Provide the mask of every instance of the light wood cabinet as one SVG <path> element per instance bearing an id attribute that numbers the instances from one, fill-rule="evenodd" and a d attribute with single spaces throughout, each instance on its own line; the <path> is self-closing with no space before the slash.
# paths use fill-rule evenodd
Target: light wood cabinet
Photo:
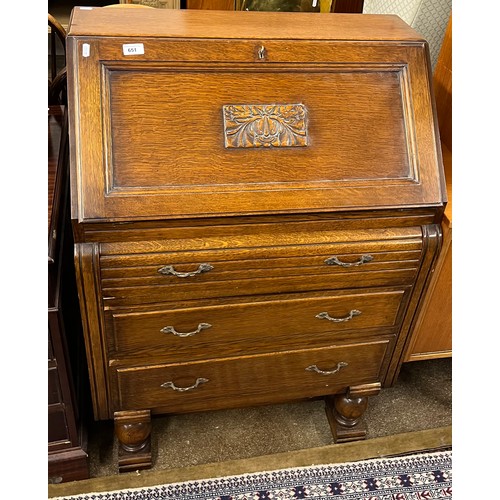
<path id="1" fill-rule="evenodd" d="M 436 94 L 437 111 L 442 148 L 448 198 L 448 202 L 444 215 L 442 224 L 443 236 L 443 249 L 433 271 L 433 277 L 426 295 L 423 301 L 423 306 L 415 324 L 412 340 L 406 355 L 406 361 L 413 361 L 425 359 L 448 357 L 452 356 L 452 151 L 452 49 L 452 21 L 450 17 L 437 64 L 435 69 L 433 81 Z"/>

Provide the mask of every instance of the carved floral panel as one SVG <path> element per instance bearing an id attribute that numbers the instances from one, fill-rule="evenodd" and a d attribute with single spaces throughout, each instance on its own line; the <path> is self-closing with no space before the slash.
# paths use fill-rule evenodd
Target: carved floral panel
<path id="1" fill-rule="evenodd" d="M 302 104 L 268 104 L 263 105 L 223 105 L 225 148 L 285 147 L 300 147 L 307 146 L 307 108 Z"/>

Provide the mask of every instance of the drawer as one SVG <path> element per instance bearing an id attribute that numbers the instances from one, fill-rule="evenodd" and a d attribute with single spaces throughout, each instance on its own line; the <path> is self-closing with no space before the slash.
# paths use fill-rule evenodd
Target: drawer
<path id="1" fill-rule="evenodd" d="M 114 404 L 114 411 L 150 408 L 154 411 L 169 412 L 184 412 L 283 402 L 337 393 L 350 385 L 380 381 L 384 361 L 390 345 L 390 339 L 382 339 L 377 341 L 262 355 L 239 357 L 179 364 L 160 364 L 147 366 L 113 365 L 111 370 Z"/>
<path id="2" fill-rule="evenodd" d="M 419 267 L 422 249 L 422 236 L 419 228 L 403 228 L 398 230 L 332 231 L 273 235 L 266 233 L 236 238 L 231 237 L 196 240 L 183 239 L 137 243 L 113 243 L 102 245 L 100 262 L 103 296 L 108 307 L 195 299 L 350 288 L 411 285 L 415 280 Z"/>
<path id="3" fill-rule="evenodd" d="M 388 291 L 354 294 L 341 293 L 316 296 L 308 294 L 300 298 L 284 300 L 271 300 L 258 302 L 141 312 L 126 312 L 112 311 L 107 314 L 108 348 L 110 357 L 138 356 L 144 358 L 163 356 L 171 362 L 224 357 L 303 348 L 311 346 L 328 345 L 342 337 L 363 334 L 379 334 L 398 326 L 406 300 L 405 290 Z"/>

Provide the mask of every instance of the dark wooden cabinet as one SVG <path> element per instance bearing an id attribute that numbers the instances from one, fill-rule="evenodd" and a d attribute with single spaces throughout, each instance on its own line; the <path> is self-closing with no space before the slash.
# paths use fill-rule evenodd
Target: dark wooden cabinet
<path id="1" fill-rule="evenodd" d="M 189 412 L 323 397 L 337 443 L 365 437 L 362 417 L 368 398 L 396 380 L 422 296 L 441 246 L 440 225 L 446 201 L 445 186 L 426 42 L 396 16 L 339 15 L 185 10 L 164 12 L 147 9 L 75 9 L 68 39 L 73 228 L 75 237 L 75 265 L 87 348 L 95 419 L 113 419 L 120 444 L 119 470 L 133 470 L 151 465 L 151 414 Z"/>
<path id="2" fill-rule="evenodd" d="M 185 0 L 185 4 L 186 8 L 191 9 L 221 10 L 235 10 L 235 0 Z"/>
<path id="3" fill-rule="evenodd" d="M 50 106 L 48 116 L 48 182 L 49 186 L 48 201 L 48 389 L 48 474 L 50 482 L 61 482 L 89 478 L 86 436 L 86 428 L 84 424 L 85 412 L 88 403 L 86 399 L 87 373 L 73 259 L 73 241 L 69 209 L 69 159 L 67 121 L 67 114 L 64 106 Z"/>

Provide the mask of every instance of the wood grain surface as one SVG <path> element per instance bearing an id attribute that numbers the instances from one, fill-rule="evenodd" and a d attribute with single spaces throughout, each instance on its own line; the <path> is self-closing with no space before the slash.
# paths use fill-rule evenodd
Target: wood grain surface
<path id="1" fill-rule="evenodd" d="M 182 9 L 178 10 L 156 9 L 109 9 L 96 7 L 91 10 L 76 7 L 73 11 L 68 32 L 68 36 L 97 36 L 203 38 L 244 39 L 304 39 L 335 40 L 340 38 L 345 40 L 424 41 L 420 34 L 395 15 L 369 15 L 335 14 L 335 16 L 324 16 L 313 13 L 220 11 L 214 10 L 198 10 Z"/>
<path id="2" fill-rule="evenodd" d="M 99 419 L 160 413 L 212 410 L 337 395 L 335 400 L 372 395 L 396 381 L 439 250 L 446 191 L 431 81 L 428 44 L 397 16 L 244 12 L 210 10 L 76 9 L 73 13 L 68 39 L 70 121 L 72 162 L 72 210 L 76 247 L 75 253 L 95 416 Z M 151 457 L 128 454 L 125 467 L 144 466 Z M 300 147 L 287 147 L 296 139 L 280 134 L 284 129 L 300 134 Z M 230 131 L 244 134 L 228 146 L 228 122 Z M 141 44 L 138 54 L 125 49 L 132 43 Z M 365 400 L 356 410 L 362 414 L 366 408 Z M 223 110 L 240 110 L 226 117 Z"/>
<path id="3" fill-rule="evenodd" d="M 315 294 L 301 294 L 290 300 L 272 299 L 258 302 L 225 304 L 203 307 L 202 301 L 190 308 L 172 310 L 167 308 L 144 312 L 114 310 L 109 320 L 108 339 L 110 354 L 114 359 L 142 359 L 149 363 L 158 362 L 162 359 L 178 362 L 188 359 L 196 360 L 235 356 L 242 352 L 253 354 L 329 345 L 333 342 L 369 335 L 375 336 L 394 332 L 399 323 L 406 300 L 408 289 L 395 289 L 355 294 L 335 294 L 327 291 L 322 297 Z M 336 322 L 316 316 L 326 311 Z M 177 336 L 172 330 L 180 334 L 196 332 L 190 336 Z M 350 311 L 358 311 L 360 315 L 350 316 Z M 168 326 L 173 326 L 169 331 L 162 331 Z M 209 325 L 202 329 L 198 325 Z"/>
<path id="4" fill-rule="evenodd" d="M 112 366 L 113 376 L 116 381 L 114 396 L 115 406 L 136 409 L 146 406 L 160 407 L 162 412 L 199 411 L 207 408 L 218 409 L 286 401 L 317 396 L 327 393 L 334 393 L 351 384 L 378 380 L 385 354 L 390 344 L 389 339 L 324 348 L 302 350 L 271 354 L 167 365 L 133 366 Z M 181 392 L 160 386 L 167 382 L 173 382 L 175 386 L 182 388 L 191 387 L 200 378 L 209 380 L 192 390 Z M 321 371 L 333 371 L 340 361 L 348 365 L 333 375 L 323 375 L 305 369 L 316 364 Z"/>
<path id="5" fill-rule="evenodd" d="M 72 114 L 76 130 L 87 130 L 90 147 L 80 148 L 81 135 L 73 135 L 73 208 L 79 220 L 132 220 L 143 218 L 186 217 L 286 212 L 442 204 L 445 198 L 441 161 L 437 153 L 433 104 L 427 91 L 431 81 L 427 69 L 428 53 L 425 44 L 406 39 L 404 43 L 351 42 L 349 29 L 340 29 L 337 41 L 325 42 L 314 40 L 279 41 L 267 38 L 256 43 L 246 40 L 190 40 L 144 39 L 144 55 L 123 55 L 123 40 L 112 36 L 106 43 L 84 41 L 74 35 L 68 36 L 72 108 L 81 112 Z M 260 104 L 301 104 L 308 110 L 307 147 L 225 148 L 223 109 L 226 105 Z M 89 45 L 89 57 L 80 57 L 83 42 Z M 410 83 L 421 91 L 410 91 Z M 167 32 L 160 26 L 158 34 Z M 215 15 L 230 15 L 219 11 Z"/>

